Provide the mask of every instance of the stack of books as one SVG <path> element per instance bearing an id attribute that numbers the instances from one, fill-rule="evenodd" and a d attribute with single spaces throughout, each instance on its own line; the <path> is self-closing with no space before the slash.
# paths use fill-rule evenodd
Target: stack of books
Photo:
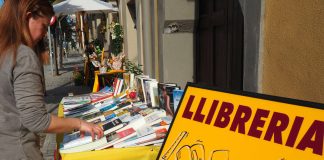
<path id="1" fill-rule="evenodd" d="M 171 122 L 171 118 L 167 116 L 165 110 L 158 108 L 153 108 L 149 107 L 144 103 L 140 101 L 131 101 L 123 95 L 115 97 L 115 96 L 107 96 L 98 101 L 92 101 L 90 95 L 80 95 L 78 96 L 64 97 L 62 101 L 65 117 L 76 117 L 101 126 L 104 131 L 104 137 L 92 139 L 91 135 L 87 134 L 81 137 L 79 131 L 74 132 L 67 134 L 65 134 L 62 142 L 59 147 L 60 153 L 71 153 L 105 149 L 110 148 L 118 148 L 148 145 L 161 145 L 166 135 Z M 80 100 L 79 106 L 72 109 L 67 104 Z M 113 90 L 109 93 L 113 95 Z M 107 91 L 105 94 L 109 94 Z M 72 110 L 75 113 L 71 113 Z"/>
<path id="2" fill-rule="evenodd" d="M 148 76 L 142 75 L 135 76 L 124 75 L 125 79 L 119 78 L 114 79 L 114 84 L 110 87 L 105 87 L 98 92 L 81 95 L 65 97 L 62 99 L 62 103 L 65 117 L 75 117 L 99 125 L 104 131 L 104 137 L 92 139 L 91 135 L 87 134 L 81 137 L 80 132 L 75 132 L 64 135 L 63 141 L 60 145 L 60 153 L 70 153 L 97 150 L 112 148 L 118 148 L 151 145 L 161 145 L 168 131 L 171 122 L 183 93 L 183 90 L 175 83 L 162 83 Z M 127 98 L 126 94 L 127 90 L 133 90 L 135 89 L 137 93 L 137 98 L 133 99 Z"/>

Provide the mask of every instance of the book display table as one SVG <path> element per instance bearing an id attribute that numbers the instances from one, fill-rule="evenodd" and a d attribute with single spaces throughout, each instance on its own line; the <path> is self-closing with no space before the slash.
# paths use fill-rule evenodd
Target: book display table
<path id="1" fill-rule="evenodd" d="M 61 154 L 60 155 L 62 160 L 90 160 L 88 159 L 95 160 L 105 160 L 109 159 L 116 160 L 123 160 L 127 159 L 134 160 L 151 160 L 156 159 L 160 149 L 160 146 L 149 146 L 135 147 L 123 148 L 113 149 L 115 148 L 95 151 L 80 152 L 76 153 L 60 154 L 59 151 L 59 144 L 62 142 L 63 138 L 63 134 L 58 134 L 56 139 L 57 143 L 57 155 Z M 63 105 L 61 104 L 60 103 L 58 111 L 58 115 L 59 117 L 63 117 Z"/>

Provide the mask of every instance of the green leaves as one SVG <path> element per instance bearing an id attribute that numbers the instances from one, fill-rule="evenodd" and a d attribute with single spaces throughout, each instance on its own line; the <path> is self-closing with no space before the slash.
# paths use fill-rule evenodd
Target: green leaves
<path id="1" fill-rule="evenodd" d="M 123 48 L 122 49 L 123 45 L 122 47 L 123 41 L 123 30 L 122 26 L 118 23 L 112 23 L 110 27 L 111 27 L 111 35 L 112 39 L 111 46 L 111 53 L 116 56 L 120 53 L 121 53 Z"/>
<path id="2" fill-rule="evenodd" d="M 126 58 L 125 59 L 124 65 L 125 67 L 125 71 L 127 72 L 134 73 L 136 75 L 141 75 L 143 73 L 142 66 L 143 65 L 137 64 L 137 65 L 133 62 L 131 61 Z"/>

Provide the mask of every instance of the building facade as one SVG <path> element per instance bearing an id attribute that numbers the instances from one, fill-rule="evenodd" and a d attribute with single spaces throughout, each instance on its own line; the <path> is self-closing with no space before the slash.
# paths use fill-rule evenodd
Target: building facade
<path id="1" fill-rule="evenodd" d="M 144 73 L 163 82 L 175 82 L 184 87 L 187 82 L 193 82 L 230 89 L 247 91 L 317 102 L 324 103 L 324 75 L 323 71 L 324 49 L 321 44 L 324 44 L 324 1 L 314 0 L 305 0 L 296 2 L 292 0 L 281 1 L 265 0 L 267 1 L 251 0 L 206 0 L 202 1 L 196 0 L 119 0 L 120 21 L 124 27 L 125 36 L 124 51 L 130 59 L 144 65 Z"/>

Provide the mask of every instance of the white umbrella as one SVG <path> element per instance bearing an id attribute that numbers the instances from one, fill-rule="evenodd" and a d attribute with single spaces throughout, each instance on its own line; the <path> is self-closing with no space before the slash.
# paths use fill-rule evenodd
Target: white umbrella
<path id="1" fill-rule="evenodd" d="M 53 6 L 55 13 L 57 16 L 61 15 L 65 15 L 72 14 L 76 12 L 83 11 L 90 12 L 98 12 L 102 11 L 107 12 L 117 12 L 118 10 L 118 8 L 113 6 L 112 4 L 108 2 L 104 2 L 99 0 L 68 0 L 61 2 Z"/>

